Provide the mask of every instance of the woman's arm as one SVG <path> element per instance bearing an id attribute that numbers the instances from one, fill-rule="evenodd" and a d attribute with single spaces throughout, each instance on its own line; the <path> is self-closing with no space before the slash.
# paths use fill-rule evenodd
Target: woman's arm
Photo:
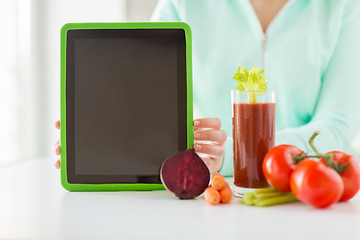
<path id="1" fill-rule="evenodd" d="M 360 123 L 360 109 L 359 105 L 360 95 L 360 75 L 358 72 L 360 68 L 360 1 L 355 1 L 351 0 L 344 11 L 341 29 L 334 52 L 328 65 L 322 77 L 322 88 L 312 120 L 306 125 L 296 128 L 283 130 L 276 133 L 276 145 L 285 143 L 295 145 L 303 149 L 304 151 L 311 152 L 311 150 L 308 146 L 307 141 L 315 130 L 320 130 L 321 134 L 316 138 L 315 142 L 319 151 L 324 152 L 335 150 L 349 151 L 352 142 L 355 136 Z"/>

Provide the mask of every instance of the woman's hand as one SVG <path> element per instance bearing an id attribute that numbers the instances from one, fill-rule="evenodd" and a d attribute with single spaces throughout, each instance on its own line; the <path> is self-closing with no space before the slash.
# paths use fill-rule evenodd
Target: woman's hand
<path id="1" fill-rule="evenodd" d="M 224 148 L 224 144 L 227 138 L 226 132 L 220 129 L 221 127 L 221 123 L 220 119 L 216 118 L 200 118 L 193 121 L 194 127 L 195 151 L 200 154 L 201 157 L 205 163 L 208 167 L 211 173 L 219 171 L 222 165 L 223 160 Z M 60 155 L 60 140 L 57 140 L 54 146 L 54 150 L 56 155 Z M 55 168 L 60 169 L 60 158 L 55 163 Z M 55 127 L 60 130 L 60 122 L 59 120 L 55 122 Z"/>
<path id="2" fill-rule="evenodd" d="M 194 147 L 196 152 L 198 153 L 209 169 L 211 174 L 215 172 L 220 170 L 223 160 L 224 148 L 224 144 L 227 138 L 227 133 L 223 130 L 221 130 L 221 123 L 220 119 L 216 118 L 201 118 L 193 120 L 194 130 L 194 137 L 195 143 Z"/>
<path id="3" fill-rule="evenodd" d="M 59 139 L 55 142 L 54 146 L 54 150 L 56 155 L 60 155 L 60 141 Z M 60 169 L 60 159 L 58 159 L 55 163 L 55 168 Z M 59 120 L 55 122 L 55 127 L 58 129 L 60 129 L 60 120 Z"/>

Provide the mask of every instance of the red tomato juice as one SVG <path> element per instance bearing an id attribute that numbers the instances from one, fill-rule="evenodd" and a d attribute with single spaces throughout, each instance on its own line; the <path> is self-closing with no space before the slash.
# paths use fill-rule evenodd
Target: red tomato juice
<path id="1" fill-rule="evenodd" d="M 250 188 L 260 188 L 269 187 L 262 170 L 262 164 L 265 154 L 274 147 L 275 135 L 275 103 L 240 103 L 238 104 L 233 104 L 233 142 L 234 154 L 233 158 L 234 164 L 234 183 L 237 187 Z"/>

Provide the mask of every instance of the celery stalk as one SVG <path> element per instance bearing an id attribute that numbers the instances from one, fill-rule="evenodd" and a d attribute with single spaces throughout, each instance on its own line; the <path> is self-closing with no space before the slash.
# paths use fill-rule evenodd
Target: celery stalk
<path id="1" fill-rule="evenodd" d="M 270 188 L 263 188 L 255 189 L 254 192 L 255 194 L 270 193 L 275 192 L 279 192 L 278 190 L 272 187 L 268 187 Z"/>
<path id="2" fill-rule="evenodd" d="M 243 200 L 245 205 L 254 205 L 253 200 L 255 200 L 255 194 L 253 193 L 247 193 L 245 194 L 244 195 Z"/>
<path id="3" fill-rule="evenodd" d="M 251 206 L 255 206 L 262 207 L 281 204 L 289 203 L 293 202 L 297 202 L 299 200 L 291 193 L 292 192 L 288 193 L 281 192 L 273 188 L 266 188 L 262 189 L 257 189 L 252 192 L 244 194 L 244 195 L 243 199 L 239 201 L 240 203 Z"/>
<path id="4" fill-rule="evenodd" d="M 288 194 L 287 194 L 271 198 L 263 199 L 258 199 L 255 201 L 252 202 L 256 205 L 254 206 L 264 207 L 274 205 L 289 203 L 300 201 L 291 193 L 290 193 Z"/>
<path id="5" fill-rule="evenodd" d="M 259 199 L 264 199 L 271 198 L 279 196 L 285 195 L 285 193 L 279 192 L 272 192 L 268 193 L 254 193 L 256 198 Z"/>
<path id="6" fill-rule="evenodd" d="M 248 93 L 248 99 L 249 103 L 256 103 L 256 97 L 257 99 L 256 93 Z"/>

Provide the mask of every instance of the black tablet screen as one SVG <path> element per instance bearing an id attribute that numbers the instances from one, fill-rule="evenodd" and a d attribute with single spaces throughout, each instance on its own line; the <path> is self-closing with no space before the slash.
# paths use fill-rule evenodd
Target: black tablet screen
<path id="1" fill-rule="evenodd" d="M 67 57 L 67 150 L 68 172 L 68 182 L 73 183 L 160 183 L 159 172 L 162 162 L 168 157 L 186 149 L 186 96 L 185 39 L 183 30 L 123 30 L 68 30 Z"/>

